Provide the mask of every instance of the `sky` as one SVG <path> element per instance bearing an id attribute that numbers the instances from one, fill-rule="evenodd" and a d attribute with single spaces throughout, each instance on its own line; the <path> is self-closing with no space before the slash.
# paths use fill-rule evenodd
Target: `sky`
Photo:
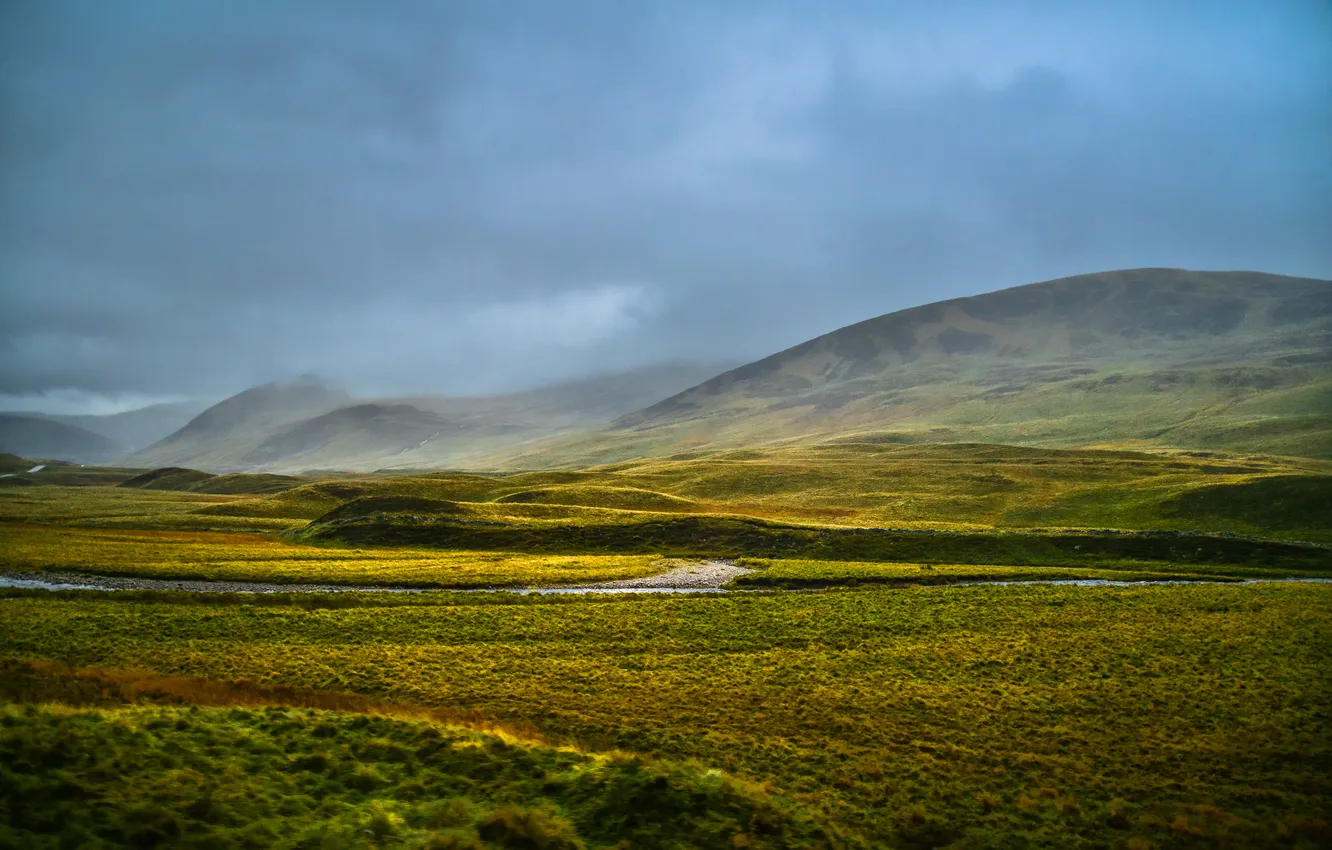
<path id="1" fill-rule="evenodd" d="M 1078 273 L 1146 266 L 1255 270 L 1332 279 L 1332 5 L 1322 2 L 708 2 L 436 2 L 405 0 L 1 0 L 0 5 L 0 408 L 108 411 L 168 398 L 218 397 L 258 383 L 311 372 L 358 394 L 501 392 L 676 359 L 742 363 L 856 321 L 918 304 Z"/>

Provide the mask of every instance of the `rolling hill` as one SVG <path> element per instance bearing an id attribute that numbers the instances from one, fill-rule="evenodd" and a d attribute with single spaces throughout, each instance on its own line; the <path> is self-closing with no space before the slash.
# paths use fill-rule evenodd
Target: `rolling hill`
<path id="1" fill-rule="evenodd" d="M 45 418 L 82 428 L 108 438 L 132 451 L 144 448 L 165 438 L 185 425 L 206 408 L 205 402 L 185 401 L 158 404 L 114 414 L 80 415 L 40 414 Z"/>
<path id="2" fill-rule="evenodd" d="M 128 456 L 126 464 L 139 467 L 189 466 L 210 469 L 232 470 L 242 467 L 233 460 L 251 450 L 268 435 L 285 425 L 328 412 L 350 402 L 350 397 L 345 392 L 327 387 L 313 376 L 304 376 L 290 382 L 274 382 L 246 390 L 209 407 L 166 438 Z"/>
<path id="3" fill-rule="evenodd" d="M 1071 277 L 911 308 L 846 327 L 722 374 L 619 420 L 597 433 L 544 441 L 519 452 L 497 453 L 479 462 L 500 468 L 534 468 L 601 463 L 693 450 L 840 439 L 861 442 L 983 442 L 1046 446 L 1095 445 L 1223 449 L 1332 459 L 1332 282 L 1249 272 L 1199 272 L 1175 269 L 1137 269 Z"/>
<path id="4" fill-rule="evenodd" d="M 31 458 L 57 459 L 80 463 L 102 463 L 112 460 L 123 453 L 123 447 L 107 437 L 76 426 L 34 415 L 2 413 L 0 417 L 0 451 Z"/>
<path id="5" fill-rule="evenodd" d="M 451 431 L 456 426 L 442 417 L 407 404 L 364 403 L 342 408 L 280 428 L 240 458 L 240 462 L 247 467 L 259 468 L 271 463 L 304 464 L 311 467 L 332 466 L 355 468 L 378 464 L 386 455 L 401 455 L 419 448 Z"/>
<path id="6" fill-rule="evenodd" d="M 252 388 L 209 408 L 170 437 L 129 457 L 126 463 L 141 467 L 188 467 L 213 472 L 246 471 L 285 472 L 429 468 L 463 466 L 477 453 L 501 451 L 566 431 L 600 425 L 688 387 L 717 372 L 717 368 L 693 363 L 671 363 L 624 373 L 611 374 L 528 391 L 488 397 L 417 396 L 386 399 L 354 399 L 340 391 L 328 389 L 313 378 Z"/>

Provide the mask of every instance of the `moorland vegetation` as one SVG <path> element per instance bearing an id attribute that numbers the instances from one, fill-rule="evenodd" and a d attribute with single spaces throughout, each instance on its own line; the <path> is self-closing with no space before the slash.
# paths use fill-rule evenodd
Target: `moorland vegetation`
<path id="1" fill-rule="evenodd" d="M 257 605 L 240 595 L 45 593 L 10 590 L 0 604 L 12 699 L 79 704 L 129 695 L 137 702 L 295 705 L 303 711 L 217 713 L 138 708 L 95 715 L 31 707 L 6 713 L 7 783 L 48 797 L 25 821 L 10 815 L 10 830 L 114 836 L 134 823 L 193 837 L 246 826 L 265 834 L 337 835 L 350 828 L 370 829 L 366 846 L 408 846 L 432 825 L 430 800 L 463 798 L 462 815 L 442 827 L 478 833 L 500 804 L 534 810 L 590 847 L 614 845 L 628 833 L 587 831 L 598 806 L 637 812 L 633 792 L 646 795 L 643 826 L 660 816 L 680 846 L 1095 847 L 1316 847 L 1328 841 L 1329 698 L 1327 585 L 1273 585 L 1105 588 L 1043 586 L 881 589 L 685 597 L 520 597 L 504 594 L 350 595 L 262 598 Z M 458 755 L 458 732 L 349 716 L 360 712 L 425 711 L 495 723 L 577 751 L 561 756 L 487 744 Z M 590 800 L 578 799 L 574 765 L 589 765 L 585 752 L 623 751 L 665 766 L 641 769 L 674 777 L 642 791 L 643 775 L 608 776 Z M 80 817 L 65 817 L 80 787 L 104 803 Z M 345 717 L 325 719 L 302 710 L 340 705 Z M 715 789 L 727 782 L 713 767 L 740 779 L 730 796 Z M 492 840 L 493 847 L 563 846 Z M 90 734 L 107 744 L 75 747 Z"/>
<path id="2" fill-rule="evenodd" d="M 0 846 L 579 848 L 729 847 L 1052 848 L 1316 847 L 1329 845 L 1332 617 L 1332 474 L 1328 441 L 1327 282 L 1143 269 L 1028 287 L 879 317 L 720 376 L 600 431 L 491 455 L 496 472 L 215 473 L 246 452 L 273 450 L 259 465 L 290 472 L 300 463 L 393 453 L 395 466 L 462 456 L 446 445 L 402 453 L 403 439 L 423 449 L 463 406 L 356 405 L 316 384 L 244 394 L 205 412 L 159 450 L 162 464 L 197 456 L 206 468 L 96 469 L 0 456 L 0 573 L 220 580 L 420 590 L 424 592 L 246 593 L 0 589 Z M 646 577 L 681 559 L 731 559 L 748 570 L 715 595 L 518 595 L 497 589 Z M 495 436 L 496 399 L 457 433 L 474 453 Z M 1144 587 L 1014 584 L 1055 579 L 1170 580 Z M 388 418 L 397 430 L 389 443 L 362 440 Z"/>

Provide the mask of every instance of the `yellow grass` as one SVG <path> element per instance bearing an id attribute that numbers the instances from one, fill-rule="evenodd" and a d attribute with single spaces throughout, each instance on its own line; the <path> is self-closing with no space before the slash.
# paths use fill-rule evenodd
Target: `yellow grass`
<path id="1" fill-rule="evenodd" d="M 0 524 L 0 568 L 21 572 L 65 570 L 116 576 L 295 583 L 370 584 L 397 586 L 473 587 L 576 583 L 639 577 L 661 571 L 654 555 L 540 555 L 400 549 L 340 549 L 291 544 L 274 537 L 251 534 L 129 529 L 60 528 L 36 525 Z"/>

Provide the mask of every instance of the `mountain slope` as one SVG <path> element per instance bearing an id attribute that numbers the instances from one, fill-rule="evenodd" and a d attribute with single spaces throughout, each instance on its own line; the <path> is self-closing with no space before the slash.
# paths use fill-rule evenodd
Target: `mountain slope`
<path id="1" fill-rule="evenodd" d="M 261 468 L 274 463 L 286 465 L 297 464 L 313 467 L 361 467 L 377 465 L 383 458 L 402 454 L 440 436 L 451 427 L 451 423 L 439 416 L 405 404 L 384 404 L 369 403 L 345 407 L 283 427 L 242 456 L 239 463 L 248 468 Z"/>
<path id="2" fill-rule="evenodd" d="M 205 411 L 171 437 L 129 458 L 137 466 L 186 466 L 215 472 L 234 471 L 298 472 L 315 469 L 370 470 L 385 468 L 433 468 L 463 465 L 474 454 L 508 449 L 534 440 L 574 429 L 600 425 L 693 385 L 717 372 L 717 368 L 693 363 L 670 363 L 625 373 L 611 374 L 533 390 L 490 397 L 414 397 L 354 401 L 344 393 L 328 390 L 309 379 L 286 385 L 272 384 L 245 391 Z"/>
<path id="3" fill-rule="evenodd" d="M 695 449 L 836 438 L 889 442 L 982 441 L 1054 446 L 1135 442 L 1160 445 L 1251 450 L 1332 458 L 1332 282 L 1247 272 L 1199 272 L 1171 269 L 1139 269 L 1073 277 L 917 307 L 851 325 L 726 373 L 619 420 L 597 435 L 547 442 L 518 453 L 487 458 L 493 466 L 530 467 L 602 462 Z"/>
<path id="4" fill-rule="evenodd" d="M 0 451 L 30 458 L 58 459 L 82 463 L 102 463 L 120 456 L 124 450 L 118 443 L 103 436 L 79 427 L 33 415 L 0 413 Z"/>
<path id="5" fill-rule="evenodd" d="M 127 464 L 144 467 L 181 466 L 228 470 L 237 468 L 234 459 L 252 449 L 276 429 L 293 422 L 322 414 L 348 403 L 350 398 L 345 392 L 327 387 L 313 377 L 305 376 L 294 381 L 270 383 L 243 391 L 203 411 L 170 436 L 129 456 Z"/>
<path id="6" fill-rule="evenodd" d="M 185 425 L 208 406 L 203 402 L 187 401 L 157 404 L 115 414 L 93 415 L 75 415 L 41 414 L 46 418 L 85 429 L 104 436 L 126 447 L 127 451 L 145 448 L 165 438 Z"/>

